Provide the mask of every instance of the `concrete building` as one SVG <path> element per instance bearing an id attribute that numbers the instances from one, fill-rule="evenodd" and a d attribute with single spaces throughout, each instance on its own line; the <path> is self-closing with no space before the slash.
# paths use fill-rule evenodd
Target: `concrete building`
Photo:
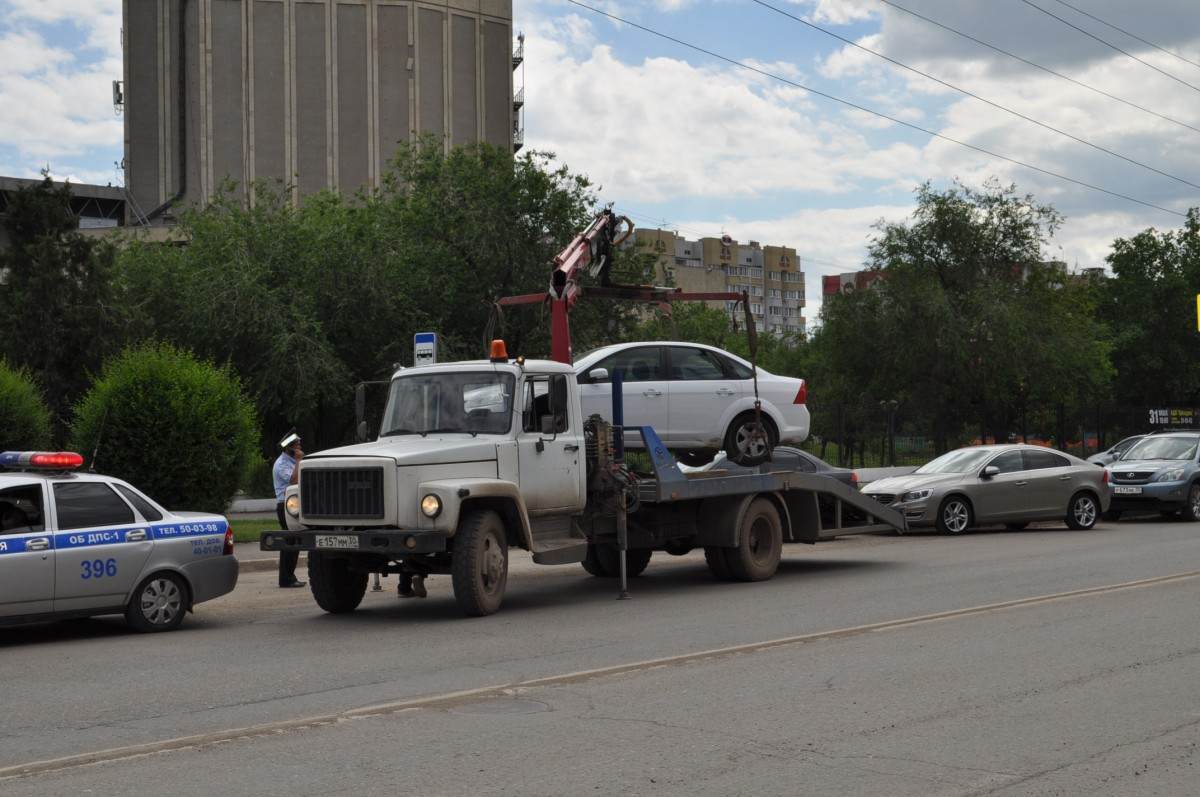
<path id="1" fill-rule="evenodd" d="M 523 139 L 520 121 L 521 96 L 514 103 L 513 78 L 524 54 L 513 50 L 512 0 L 123 0 L 124 76 L 114 87 L 114 101 L 123 107 L 125 122 L 125 170 L 131 223 L 159 217 L 171 203 L 206 202 L 230 179 L 241 186 L 266 177 L 292 185 L 295 198 L 329 187 L 349 193 L 378 183 L 398 143 L 426 133 L 444 138 L 447 147 L 477 141 L 518 148 Z"/>
<path id="2" fill-rule="evenodd" d="M 77 220 L 81 231 L 108 231 L 124 224 L 125 212 L 125 191 L 118 187 L 71 183 L 71 211 Z M 13 194 L 19 190 L 32 188 L 41 183 L 40 179 L 0 177 L 0 250 L 7 248 L 9 244 L 3 221 Z"/>
<path id="3" fill-rule="evenodd" d="M 776 334 L 803 333 L 806 327 L 804 277 L 796 250 L 785 246 L 764 246 L 755 240 L 742 244 L 728 238 L 707 237 L 692 241 L 666 229 L 635 229 L 633 241 L 641 250 L 656 254 L 654 284 L 675 286 L 689 292 L 747 291 L 751 297 L 751 309 L 759 328 Z M 711 306 L 724 309 L 740 321 L 742 311 L 735 303 L 707 302 Z"/>

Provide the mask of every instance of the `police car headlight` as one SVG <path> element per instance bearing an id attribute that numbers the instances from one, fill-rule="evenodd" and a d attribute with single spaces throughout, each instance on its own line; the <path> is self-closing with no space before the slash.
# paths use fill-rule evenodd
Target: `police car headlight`
<path id="1" fill-rule="evenodd" d="M 420 507 L 423 514 L 430 518 L 435 518 L 440 514 L 442 507 L 441 499 L 436 495 L 432 494 L 427 494 L 421 501 Z"/>
<path id="2" fill-rule="evenodd" d="M 298 518 L 300 513 L 300 500 L 298 495 L 293 494 L 287 497 L 285 503 L 285 509 L 288 514 L 295 518 Z"/>

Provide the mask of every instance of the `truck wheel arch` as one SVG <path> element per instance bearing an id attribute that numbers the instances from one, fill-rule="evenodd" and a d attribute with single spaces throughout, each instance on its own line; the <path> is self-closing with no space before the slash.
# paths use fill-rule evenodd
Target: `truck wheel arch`
<path id="1" fill-rule="evenodd" d="M 495 511 L 504 522 L 508 546 L 532 550 L 531 533 L 527 517 L 513 498 L 502 496 L 481 496 L 467 498 L 462 502 L 459 514 L 460 518 L 472 509 L 483 509 Z"/>
<path id="2" fill-rule="evenodd" d="M 762 497 L 772 502 L 780 516 L 785 541 L 792 540 L 791 516 L 786 501 L 776 492 L 763 492 L 737 496 L 709 499 L 699 503 L 697 517 L 711 519 L 697 525 L 698 532 L 695 545 L 702 546 L 733 547 L 740 543 L 739 532 L 744 516 L 755 499 Z"/>

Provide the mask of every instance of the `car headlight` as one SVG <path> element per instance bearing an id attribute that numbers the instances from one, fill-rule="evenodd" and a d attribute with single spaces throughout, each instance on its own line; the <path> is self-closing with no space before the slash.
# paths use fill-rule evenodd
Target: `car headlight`
<path id="1" fill-rule="evenodd" d="M 285 509 L 288 514 L 295 518 L 298 518 L 300 514 L 300 499 L 298 495 L 294 494 L 287 497 L 285 501 Z"/>
<path id="2" fill-rule="evenodd" d="M 925 499 L 931 496 L 933 491 L 932 489 L 927 488 L 908 492 L 902 494 L 901 501 L 905 502 Z"/>
<path id="3" fill-rule="evenodd" d="M 440 514 L 442 507 L 441 499 L 436 495 L 432 494 L 428 494 L 422 498 L 420 506 L 422 513 L 429 518 L 435 518 Z"/>
<path id="4" fill-rule="evenodd" d="M 1181 467 L 1165 471 L 1161 473 L 1156 477 L 1155 481 L 1176 481 L 1182 478 L 1185 469 Z"/>

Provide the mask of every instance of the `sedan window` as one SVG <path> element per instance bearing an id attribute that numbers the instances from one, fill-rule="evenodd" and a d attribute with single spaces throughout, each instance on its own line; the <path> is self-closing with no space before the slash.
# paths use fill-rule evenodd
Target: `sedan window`
<path id="1" fill-rule="evenodd" d="M 664 379 L 661 361 L 661 351 L 659 347 L 640 347 L 621 351 L 593 365 L 588 371 L 598 368 L 605 368 L 610 376 L 619 370 L 623 371 L 624 382 L 633 382 L 656 381 Z"/>
<path id="2" fill-rule="evenodd" d="M 127 504 L 105 484 L 96 482 L 54 484 L 54 493 L 59 531 L 104 526 L 116 526 L 134 523 L 134 514 Z"/>
<path id="3" fill-rule="evenodd" d="M 39 485 L 26 485 L 0 490 L 0 535 L 43 531 L 44 527 L 44 520 L 42 490 Z"/>
<path id="4" fill-rule="evenodd" d="M 723 365 L 728 374 L 733 378 L 741 380 L 747 380 L 753 378 L 753 372 L 749 367 L 729 357 L 716 355 Z"/>
<path id="5" fill-rule="evenodd" d="M 1000 473 L 1008 473 L 1019 472 L 1026 469 L 1023 459 L 1021 450 L 1004 452 L 997 456 L 988 464 L 998 468 Z"/>
<path id="6" fill-rule="evenodd" d="M 135 491 L 121 484 L 113 484 L 116 488 L 129 502 L 133 504 L 147 522 L 160 521 L 163 516 L 146 498 Z"/>
<path id="7" fill-rule="evenodd" d="M 679 347 L 670 347 L 669 352 L 671 375 L 671 379 L 676 380 L 696 381 L 707 380 L 720 380 L 726 378 L 724 370 L 719 360 L 712 353 L 702 349 Z"/>
<path id="8" fill-rule="evenodd" d="M 1031 470 L 1063 467 L 1067 467 L 1071 464 L 1065 457 L 1048 450 L 1024 450 L 1025 468 Z"/>

